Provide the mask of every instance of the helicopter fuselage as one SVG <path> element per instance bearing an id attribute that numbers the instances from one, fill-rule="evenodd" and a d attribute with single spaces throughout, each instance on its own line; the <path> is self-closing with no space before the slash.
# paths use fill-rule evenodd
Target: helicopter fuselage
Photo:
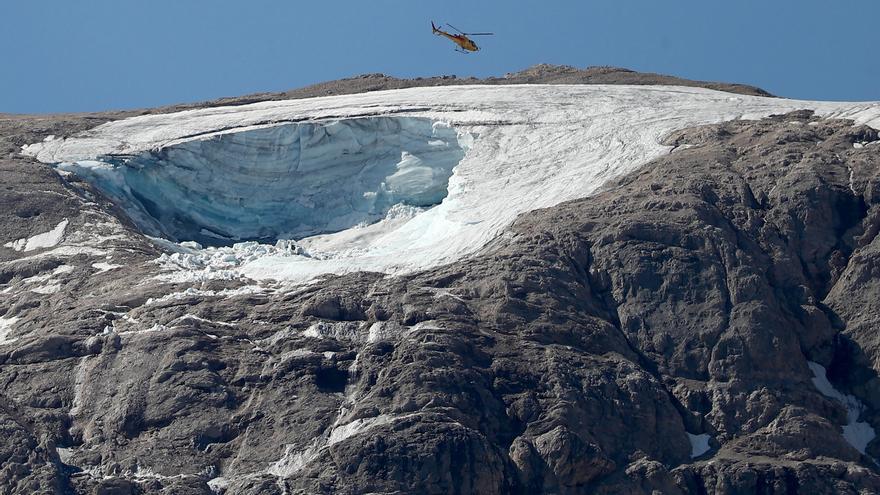
<path id="1" fill-rule="evenodd" d="M 464 50 L 476 52 L 480 48 L 470 39 L 465 36 L 461 35 L 457 35 L 448 33 L 444 31 L 437 29 L 435 34 L 446 37 L 455 43 Z"/>

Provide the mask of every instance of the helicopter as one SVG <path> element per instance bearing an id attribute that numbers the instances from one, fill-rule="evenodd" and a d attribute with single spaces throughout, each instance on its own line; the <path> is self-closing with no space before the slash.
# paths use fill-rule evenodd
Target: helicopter
<path id="1" fill-rule="evenodd" d="M 460 34 L 451 34 L 436 27 L 432 20 L 431 24 L 433 34 L 445 37 L 454 42 L 459 47 L 454 50 L 461 53 L 477 52 L 480 48 L 468 36 L 479 36 L 492 35 L 495 33 L 464 33 L 447 22 L 447 26 Z"/>

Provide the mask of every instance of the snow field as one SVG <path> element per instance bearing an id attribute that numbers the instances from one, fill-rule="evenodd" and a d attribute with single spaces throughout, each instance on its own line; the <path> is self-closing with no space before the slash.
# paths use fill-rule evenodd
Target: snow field
<path id="1" fill-rule="evenodd" d="M 66 163 L 63 168 L 111 182 L 132 171 L 119 171 L 119 155 L 134 156 L 129 165 L 146 169 L 146 177 L 170 173 L 153 168 L 170 157 L 191 170 L 173 172 L 171 179 L 190 188 L 204 182 L 215 188 L 173 196 L 155 183 L 140 190 L 158 196 L 162 205 L 181 200 L 182 210 L 200 218 L 193 224 L 222 237 L 258 237 L 268 232 L 297 239 L 298 252 L 266 246 L 257 256 L 251 243 L 237 243 L 222 252 L 212 248 L 179 253 L 171 268 L 176 281 L 195 281 L 213 277 L 213 265 L 223 278 L 235 273 L 251 278 L 306 282 L 323 274 L 365 270 L 399 274 L 449 263 L 476 252 L 500 235 L 520 213 L 591 195 L 609 180 L 632 171 L 671 150 L 660 141 L 673 130 L 741 118 L 753 119 L 800 109 L 812 109 L 822 116 L 847 118 L 880 128 L 880 103 L 814 102 L 736 95 L 699 88 L 648 86 L 580 85 L 523 85 L 414 88 L 363 94 L 201 109 L 162 115 L 147 115 L 108 123 L 80 135 L 26 146 L 24 151 L 48 163 Z M 342 137 L 358 143 L 367 136 L 354 130 L 365 124 L 373 134 L 379 120 L 394 128 L 408 146 L 408 135 L 430 148 L 434 139 L 414 131 L 402 120 L 431 122 L 432 133 L 439 128 L 453 131 L 440 137 L 445 151 L 461 149 L 464 156 L 446 153 L 438 166 L 410 163 L 404 147 L 377 145 L 363 156 L 378 161 L 378 148 L 392 150 L 369 187 L 354 185 L 362 176 L 329 171 L 343 159 Z M 260 203 L 277 179 L 284 183 L 284 167 L 293 155 L 275 154 L 294 139 L 292 128 L 326 129 L 318 156 L 333 157 L 311 161 L 312 171 L 327 179 L 302 188 L 300 183 L 279 187 L 289 197 L 278 206 Z M 411 209 L 401 216 L 393 206 L 412 198 L 410 192 L 385 200 L 372 211 L 366 193 L 392 188 L 398 178 L 401 190 L 431 190 L 431 200 L 442 199 L 435 207 Z M 286 232 L 279 219 L 287 214 L 285 202 L 328 202 L 337 196 L 349 197 L 350 210 L 328 207 L 329 214 L 313 214 Z M 224 197 L 223 176 L 249 185 L 248 193 L 236 197 L 250 204 L 251 210 L 235 210 L 235 198 Z M 246 166 L 236 170 L 237 157 L 246 156 L 248 162 L 264 160 L 270 169 L 278 171 L 267 180 Z M 446 178 L 426 180 L 437 169 L 451 171 L 444 198 L 437 190 Z M 160 222 L 162 228 L 172 225 L 171 237 L 180 234 L 180 219 Z M 365 209 L 373 214 L 351 219 L 345 214 Z M 414 201 L 411 207 L 431 206 Z M 253 150 L 246 144 L 261 141 Z M 160 211 L 157 217 L 175 218 Z"/>

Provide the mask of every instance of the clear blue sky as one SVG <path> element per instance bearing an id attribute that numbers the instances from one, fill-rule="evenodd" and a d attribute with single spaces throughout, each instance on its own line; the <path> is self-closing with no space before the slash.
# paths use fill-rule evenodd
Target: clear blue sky
<path id="1" fill-rule="evenodd" d="M 459 77 L 501 75 L 543 62 L 578 66 L 611 65 L 698 79 L 751 83 L 783 96 L 809 99 L 880 100 L 880 1 L 876 0 L 645 0 L 527 1 L 393 0 L 323 1 L 277 0 L 10 0 L 0 2 L 0 40 L 4 54 L 0 76 L 0 112 L 25 113 L 85 111 L 145 107 L 267 91 L 277 91 L 367 72 L 380 72 L 401 77 L 455 74 Z M 430 34 L 430 21 L 449 22 L 466 31 L 494 31 L 497 36 L 478 39 L 484 51 L 466 56 L 453 51 L 450 43 Z"/>

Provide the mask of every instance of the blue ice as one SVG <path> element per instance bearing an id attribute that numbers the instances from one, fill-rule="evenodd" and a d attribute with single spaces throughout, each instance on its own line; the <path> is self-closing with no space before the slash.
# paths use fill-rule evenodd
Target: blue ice
<path id="1" fill-rule="evenodd" d="M 371 117 L 324 122 L 300 122 L 227 133 L 190 141 L 129 157 L 102 157 L 99 162 L 77 162 L 58 166 L 76 173 L 92 183 L 118 203 L 145 232 L 178 241 L 194 240 L 206 245 L 221 245 L 244 239 L 253 240 L 297 239 L 317 234 L 341 231 L 356 225 L 378 221 L 396 203 L 425 207 L 440 203 L 446 195 L 449 177 L 466 152 L 454 127 L 425 118 L 405 117 Z"/>

